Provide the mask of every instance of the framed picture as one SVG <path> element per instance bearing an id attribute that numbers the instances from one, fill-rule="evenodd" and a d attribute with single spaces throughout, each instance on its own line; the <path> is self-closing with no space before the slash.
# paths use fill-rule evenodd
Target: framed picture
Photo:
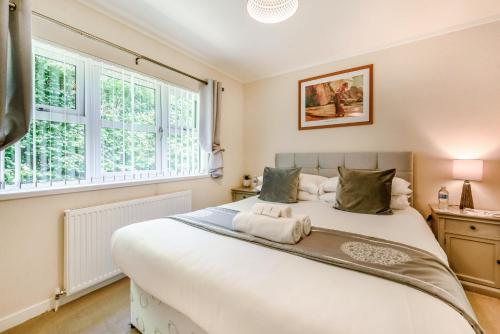
<path id="1" fill-rule="evenodd" d="M 337 72 L 301 80 L 299 82 L 299 130 L 303 130 L 323 128 L 345 126 L 373 124 L 373 65 L 367 65 Z"/>

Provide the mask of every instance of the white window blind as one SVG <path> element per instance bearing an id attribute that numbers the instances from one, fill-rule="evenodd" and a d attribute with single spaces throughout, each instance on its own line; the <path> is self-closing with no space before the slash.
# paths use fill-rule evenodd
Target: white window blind
<path id="1" fill-rule="evenodd" d="M 204 168 L 206 156 L 200 150 L 198 137 L 199 109 L 199 93 L 175 86 L 116 66 L 34 41 L 34 88 L 35 104 L 33 121 L 29 133 L 19 142 L 0 153 L 0 191 L 11 191 L 34 188 L 146 179 L 198 175 L 206 173 Z"/>

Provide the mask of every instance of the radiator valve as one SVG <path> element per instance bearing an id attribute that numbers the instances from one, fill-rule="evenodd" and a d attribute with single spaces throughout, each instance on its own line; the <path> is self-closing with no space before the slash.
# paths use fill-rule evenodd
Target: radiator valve
<path id="1" fill-rule="evenodd" d="M 62 289 L 62 291 L 58 286 L 55 290 L 54 299 L 54 312 L 56 312 L 58 311 L 59 303 L 60 299 L 67 294 L 66 290 Z"/>

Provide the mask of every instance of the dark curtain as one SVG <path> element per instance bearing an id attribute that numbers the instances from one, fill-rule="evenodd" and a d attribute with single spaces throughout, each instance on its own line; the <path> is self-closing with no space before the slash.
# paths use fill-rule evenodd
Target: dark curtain
<path id="1" fill-rule="evenodd" d="M 0 151 L 10 146 L 20 139 L 28 132 L 32 114 L 33 104 L 31 37 L 31 0 L 18 0 L 13 2 L 16 6 L 14 10 L 10 9 L 8 0 L 0 0 Z"/>

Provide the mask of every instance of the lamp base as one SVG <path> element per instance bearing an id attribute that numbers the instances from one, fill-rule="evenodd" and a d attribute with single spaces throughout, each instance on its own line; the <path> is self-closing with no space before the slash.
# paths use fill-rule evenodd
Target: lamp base
<path id="1" fill-rule="evenodd" d="M 461 197 L 460 205 L 460 209 L 471 208 L 469 209 L 474 209 L 474 206 L 472 194 L 470 181 L 464 181 Z"/>

